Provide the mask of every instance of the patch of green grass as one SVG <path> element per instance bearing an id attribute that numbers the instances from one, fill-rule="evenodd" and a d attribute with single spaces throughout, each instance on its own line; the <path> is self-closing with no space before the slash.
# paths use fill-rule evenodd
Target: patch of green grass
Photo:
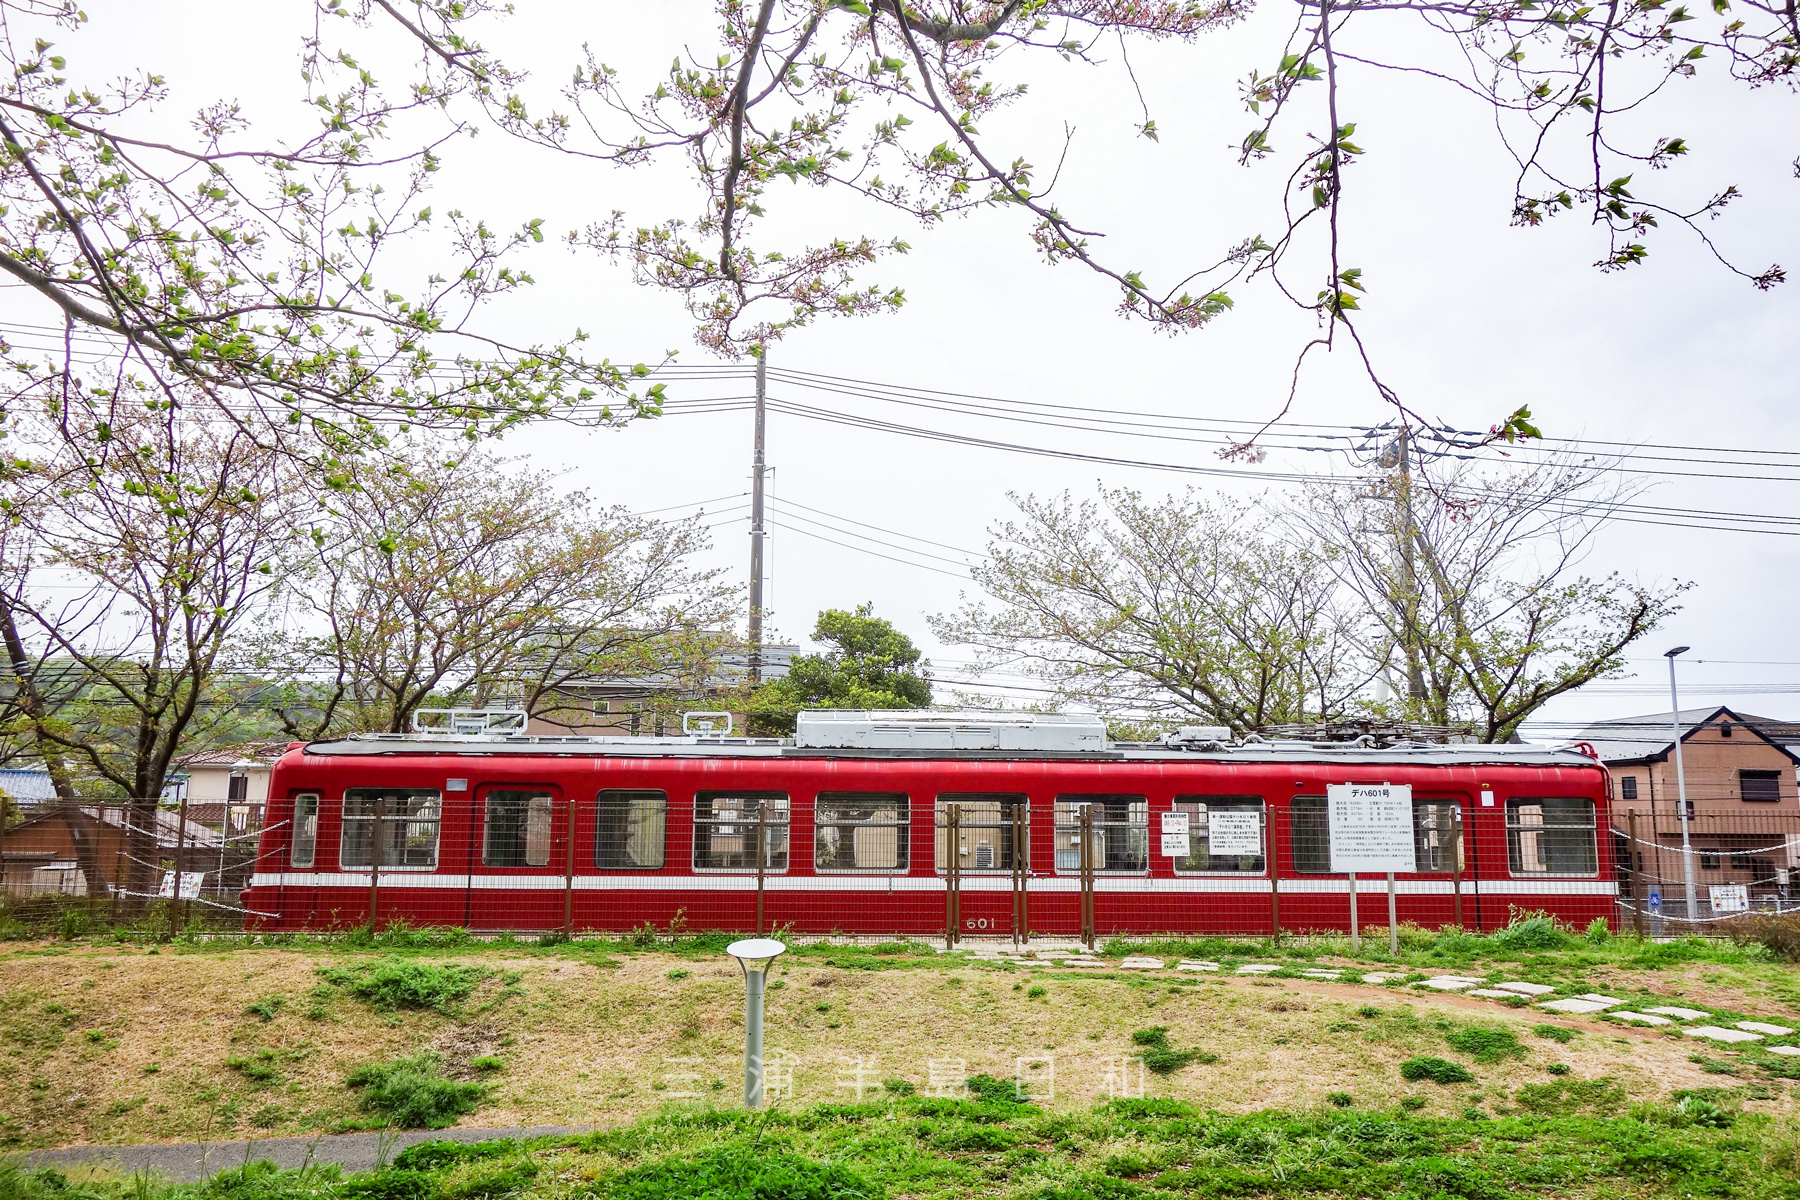
<path id="1" fill-rule="evenodd" d="M 372 963 L 357 964 L 347 967 L 321 967 L 316 970 L 321 977 L 380 1011 L 393 1011 L 397 1009 L 429 1009 L 448 1013 L 467 998 L 481 982 L 496 973 L 483 967 L 427 963 L 391 957 Z"/>
<path id="2" fill-rule="evenodd" d="M 1447 1031 L 1445 1041 L 1453 1049 L 1472 1058 L 1477 1062 L 1491 1064 L 1509 1057 L 1524 1057 L 1526 1050 L 1510 1029 L 1487 1026 L 1471 1026 Z"/>
<path id="3" fill-rule="evenodd" d="M 286 1002 L 284 996 L 278 994 L 262 998 L 247 1006 L 247 1012 L 260 1018 L 266 1023 L 273 1021 Z"/>
<path id="4" fill-rule="evenodd" d="M 1400 1071 L 1403 1078 L 1409 1081 L 1429 1080 L 1444 1085 L 1473 1081 L 1474 1077 L 1465 1067 L 1445 1059 L 1427 1056 L 1415 1056 L 1400 1063 Z"/>
<path id="5" fill-rule="evenodd" d="M 1349 1108 L 1355 1103 L 1352 1094 L 1340 1091 L 1327 1092 L 1325 1097 L 1328 1103 L 1337 1108 Z"/>
<path id="6" fill-rule="evenodd" d="M 455 1123 L 457 1118 L 476 1109 L 486 1097 L 487 1089 L 481 1084 L 445 1079 L 439 1072 L 439 1058 L 429 1053 L 385 1063 L 367 1064 L 354 1070 L 346 1080 L 347 1086 L 359 1092 L 359 1104 L 363 1111 L 385 1118 L 388 1123 L 403 1128 L 442 1128 Z"/>
<path id="7" fill-rule="evenodd" d="M 609 1179 L 605 1194 L 611 1200 L 852 1200 L 877 1200 L 886 1193 L 844 1165 L 819 1163 L 791 1152 L 773 1149 L 757 1155 L 741 1155 L 728 1150 L 672 1158 L 626 1170 Z"/>
<path id="8" fill-rule="evenodd" d="M 469 1065 L 472 1070 L 481 1073 L 491 1073 L 501 1071 L 504 1067 L 504 1061 L 496 1056 L 482 1056 L 471 1059 Z"/>
<path id="9" fill-rule="evenodd" d="M 1606 1115 L 1617 1112 L 1626 1100 L 1624 1089 L 1610 1078 L 1583 1080 L 1561 1077 L 1547 1084 L 1523 1084 L 1514 1094 L 1514 1100 L 1522 1108 L 1531 1113 L 1560 1115 L 1586 1111 Z"/>
<path id="10" fill-rule="evenodd" d="M 1218 1055 L 1196 1048 L 1178 1050 L 1169 1045 L 1167 1027 L 1158 1026 L 1133 1032 L 1133 1043 L 1143 1048 L 1141 1058 L 1146 1068 L 1157 1074 L 1167 1075 L 1192 1063 L 1212 1064 L 1218 1061 Z"/>
<path id="11" fill-rule="evenodd" d="M 1532 1032 L 1538 1037 L 1566 1044 L 1573 1041 L 1576 1035 L 1575 1031 L 1565 1027 L 1549 1024 L 1540 1024 L 1533 1027 Z"/>

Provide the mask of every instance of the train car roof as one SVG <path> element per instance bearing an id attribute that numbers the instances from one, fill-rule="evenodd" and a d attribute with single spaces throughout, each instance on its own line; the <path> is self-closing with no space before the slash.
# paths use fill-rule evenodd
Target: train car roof
<path id="1" fill-rule="evenodd" d="M 373 734 L 304 745 L 304 755 L 329 757 L 448 756 L 520 756 L 816 760 L 1039 761 L 1167 763 L 1199 761 L 1234 764 L 1312 763 L 1453 766 L 1498 765 L 1597 767 L 1597 759 L 1573 747 L 1549 747 L 1524 744 L 1414 744 L 1365 745 L 1287 740 L 1180 743 L 1108 743 L 1100 750 L 891 746 L 800 746 L 790 739 L 691 736 L 669 737 L 597 737 L 537 735 L 473 736 L 402 734 Z"/>

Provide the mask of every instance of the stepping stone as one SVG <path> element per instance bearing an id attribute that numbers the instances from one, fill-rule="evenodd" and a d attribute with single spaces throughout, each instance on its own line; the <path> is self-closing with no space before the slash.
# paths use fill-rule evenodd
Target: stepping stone
<path id="1" fill-rule="evenodd" d="M 1175 968 L 1179 971 L 1214 972 L 1221 970 L 1221 963 L 1202 960 L 1180 960 Z"/>
<path id="2" fill-rule="evenodd" d="M 1267 974 L 1281 969 L 1280 965 L 1266 964 L 1247 964 L 1237 968 L 1236 973 L 1241 974 Z"/>
<path id="3" fill-rule="evenodd" d="M 1137 970 L 1159 970 L 1165 967 L 1165 962 L 1159 958 L 1135 957 L 1128 957 L 1121 960 L 1120 969 Z"/>
<path id="4" fill-rule="evenodd" d="M 1099 968 L 1104 967 L 1108 964 L 1095 959 L 1070 957 L 1063 960 L 1059 965 L 1066 968 Z"/>
<path id="5" fill-rule="evenodd" d="M 1669 1018 L 1650 1014 L 1630 1011 L 1617 1011 L 1606 1014 L 1610 1017 L 1639 1024 L 1654 1025 L 1669 1025 L 1673 1023 Z"/>
<path id="6" fill-rule="evenodd" d="M 1765 1048 L 1768 1053 L 1785 1056 L 1800 1056 L 1800 1047 L 1794 1046 L 1770 1046 Z"/>
<path id="7" fill-rule="evenodd" d="M 1752 1021 L 1735 1022 L 1735 1028 L 1767 1035 L 1778 1037 L 1790 1035 L 1795 1031 L 1791 1028 L 1767 1023 Z"/>
<path id="8" fill-rule="evenodd" d="M 1540 1001 L 1537 1006 L 1552 1011 L 1579 1014 L 1590 1014 L 1604 1011 L 1609 1005 L 1578 998 L 1550 1001 Z"/>
<path id="9" fill-rule="evenodd" d="M 1623 1000 L 1595 993 L 1579 994 L 1576 998 L 1609 1007 L 1614 1007 L 1626 1003 Z"/>
<path id="10" fill-rule="evenodd" d="M 1383 984 L 1404 979 L 1404 973 L 1386 972 L 1370 972 L 1362 975 L 1362 979 L 1365 983 L 1378 984 Z"/>
<path id="11" fill-rule="evenodd" d="M 1513 992 L 1485 988 L 1472 990 L 1464 994 L 1478 997 L 1509 1000 L 1519 1000 L 1524 998 Z"/>
<path id="12" fill-rule="evenodd" d="M 1715 1026 L 1699 1026 L 1683 1030 L 1688 1035 L 1710 1040 L 1731 1043 L 1757 1041 L 1763 1040 L 1761 1034 L 1739 1030 L 1722 1028 Z"/>
<path id="13" fill-rule="evenodd" d="M 1709 1016 L 1707 1012 L 1680 1007 L 1666 1006 L 1659 1006 L 1644 1009 L 1649 1013 L 1664 1015 L 1688 1021 L 1699 1019 Z"/>
<path id="14" fill-rule="evenodd" d="M 1457 991 L 1472 987 L 1484 981 L 1479 979 L 1449 976 L 1441 976 L 1422 981 L 1415 986 L 1427 987 L 1443 991 Z"/>
<path id="15" fill-rule="evenodd" d="M 1495 984 L 1494 987 L 1501 990 L 1526 996 L 1538 996 L 1555 992 L 1555 988 L 1551 986 L 1524 982 L 1510 981 Z"/>
<path id="16" fill-rule="evenodd" d="M 1301 970 L 1300 974 L 1305 977 L 1326 980 L 1335 980 L 1341 978 L 1342 972 L 1338 970 L 1310 968 Z"/>

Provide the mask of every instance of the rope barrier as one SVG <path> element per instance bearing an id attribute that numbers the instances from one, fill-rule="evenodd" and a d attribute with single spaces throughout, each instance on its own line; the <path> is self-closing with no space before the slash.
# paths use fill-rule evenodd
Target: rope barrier
<path id="1" fill-rule="evenodd" d="M 193 902 L 228 911 L 271 918 L 278 918 L 280 914 L 249 909 L 245 907 L 230 905 L 196 896 L 187 898 L 188 902 Z M 135 898 L 156 899 L 169 899 L 159 893 L 145 893 L 115 889 L 112 895 Z"/>

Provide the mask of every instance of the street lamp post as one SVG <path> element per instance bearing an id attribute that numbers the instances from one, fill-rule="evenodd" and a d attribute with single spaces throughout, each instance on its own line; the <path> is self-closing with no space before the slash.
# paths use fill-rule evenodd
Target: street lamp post
<path id="1" fill-rule="evenodd" d="M 781 941 L 763 938 L 735 941 L 726 948 L 726 953 L 737 960 L 745 975 L 746 992 L 744 1103 L 747 1110 L 762 1109 L 764 1099 L 763 1028 L 765 986 L 768 968 L 777 956 L 787 949 Z"/>
<path id="2" fill-rule="evenodd" d="M 1682 751 L 1683 741 L 1676 684 L 1675 659 L 1691 648 L 1683 645 L 1664 652 L 1669 664 L 1672 731 L 1678 790 L 1678 820 L 1681 832 L 1685 906 L 1684 917 L 1691 923 L 1696 917 L 1696 884 L 1690 834 L 1691 821 L 1689 816 Z"/>

